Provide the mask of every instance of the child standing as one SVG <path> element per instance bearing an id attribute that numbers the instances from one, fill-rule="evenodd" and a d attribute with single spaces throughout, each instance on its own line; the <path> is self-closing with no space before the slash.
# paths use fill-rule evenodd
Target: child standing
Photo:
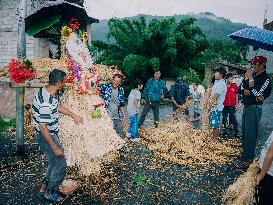
<path id="1" fill-rule="evenodd" d="M 226 69 L 221 67 L 217 69 L 215 75 L 215 81 L 212 88 L 211 96 L 213 104 L 211 108 L 210 114 L 209 116 L 210 128 L 214 129 L 213 130 L 213 142 L 217 142 L 218 135 L 220 124 L 221 126 L 221 117 L 224 106 L 223 104 L 224 102 L 227 88 L 226 87 L 226 83 L 224 79 L 226 75 Z"/>
<path id="2" fill-rule="evenodd" d="M 134 89 L 132 89 L 129 95 L 128 100 L 128 104 L 127 109 L 129 116 L 130 121 L 130 125 L 128 131 L 130 137 L 132 141 L 137 141 L 139 140 L 138 127 L 138 116 L 140 113 L 140 106 L 141 94 L 140 90 L 142 90 L 143 86 L 142 81 L 138 79 L 136 79 L 134 83 Z"/>
<path id="3" fill-rule="evenodd" d="M 238 132 L 238 125 L 235 114 L 238 107 L 238 86 L 234 83 L 233 82 L 233 75 L 229 73 L 226 77 L 227 85 L 227 91 L 225 97 L 223 113 L 223 133 L 227 132 L 226 131 L 227 125 L 227 118 L 229 115 L 229 123 L 233 125 L 234 136 L 237 136 Z"/>

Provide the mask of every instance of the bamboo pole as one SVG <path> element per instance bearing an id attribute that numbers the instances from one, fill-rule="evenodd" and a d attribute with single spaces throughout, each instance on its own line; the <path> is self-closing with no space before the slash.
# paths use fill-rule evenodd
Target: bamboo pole
<path id="1" fill-rule="evenodd" d="M 30 82 L 27 82 L 19 84 L 13 84 L 12 82 L 10 86 L 14 88 L 36 88 L 45 87 L 45 86 L 49 84 L 47 83 L 36 83 Z"/>
<path id="2" fill-rule="evenodd" d="M 24 155 L 24 102 L 25 88 L 23 87 L 17 87 L 16 90 L 16 138 L 17 150 L 19 155 Z M 26 55 L 26 41 L 25 24 L 25 20 L 27 9 L 27 4 L 26 0 L 20 0 L 19 9 L 19 14 L 18 31 L 17 52 L 17 57 L 18 59 L 22 59 L 27 56 Z"/>

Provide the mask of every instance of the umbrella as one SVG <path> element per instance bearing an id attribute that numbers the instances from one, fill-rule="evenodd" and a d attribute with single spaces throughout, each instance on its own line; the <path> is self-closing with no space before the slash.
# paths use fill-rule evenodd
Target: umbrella
<path id="1" fill-rule="evenodd" d="M 273 32 L 264 29 L 254 28 L 247 28 L 240 30 L 229 35 L 228 36 L 233 39 L 242 43 L 244 43 L 253 46 L 253 47 L 255 50 L 259 48 L 270 51 L 273 51 Z"/>
<path id="2" fill-rule="evenodd" d="M 54 1 L 47 1 L 42 4 L 38 7 L 30 11 L 29 15 L 25 19 L 25 29 L 28 34 L 35 37 L 44 38 L 48 38 L 54 35 L 58 34 L 58 32 L 54 32 L 54 29 L 52 30 L 53 25 L 59 22 L 67 24 L 72 17 L 77 18 L 80 23 L 80 29 L 85 28 L 89 23 L 98 22 L 98 20 L 94 18 L 88 16 L 85 10 L 82 6 L 63 0 L 58 0 Z"/>

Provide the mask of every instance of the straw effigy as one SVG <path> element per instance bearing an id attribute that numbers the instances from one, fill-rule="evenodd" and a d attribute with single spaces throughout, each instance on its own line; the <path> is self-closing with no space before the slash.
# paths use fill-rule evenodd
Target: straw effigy
<path id="1" fill-rule="evenodd" d="M 62 41 L 62 60 L 67 63 L 68 76 L 72 76 L 73 78 L 62 99 L 62 104 L 74 113 L 83 118 L 83 124 L 77 126 L 75 123 L 70 117 L 63 115 L 60 116 L 60 139 L 63 145 L 68 165 L 77 168 L 80 175 L 89 176 L 92 174 L 98 174 L 100 171 L 102 163 L 113 161 L 117 155 L 118 150 L 124 145 L 125 141 L 119 137 L 114 129 L 113 124 L 104 107 L 102 106 L 98 107 L 101 113 L 101 117 L 93 118 L 92 115 L 96 105 L 101 104 L 103 101 L 99 95 L 98 90 L 98 69 L 103 68 L 103 73 L 109 75 L 104 77 L 105 80 L 110 78 L 112 74 L 107 74 L 107 66 L 93 67 L 92 59 L 86 45 L 81 41 L 77 34 L 73 32 L 70 37 Z"/>
<path id="2" fill-rule="evenodd" d="M 92 118 L 91 114 L 94 109 L 94 105 L 98 104 L 102 102 L 101 98 L 97 95 L 87 96 L 89 95 L 78 95 L 75 90 L 68 90 L 64 95 L 62 102 L 64 106 L 69 108 L 72 112 L 82 117 L 84 122 L 82 125 L 76 125 L 72 118 L 64 115 L 60 115 L 60 138 L 65 150 L 66 157 L 68 166 L 78 167 L 81 175 L 88 176 L 95 173 L 99 173 L 102 163 L 113 161 L 116 155 L 115 151 L 119 149 L 123 146 L 124 142 L 116 133 L 113 127 L 113 124 L 104 107 L 99 108 L 102 114 L 102 118 Z"/>
<path id="3" fill-rule="evenodd" d="M 247 171 L 247 172 L 243 173 L 233 184 L 229 186 L 222 199 L 222 204 L 225 205 L 251 205 L 255 203 L 255 195 L 256 177 L 258 173 L 259 168 L 258 164 L 258 160 L 255 160 L 250 166 Z"/>
<path id="4" fill-rule="evenodd" d="M 60 139 L 63 145 L 66 159 L 69 166 L 75 167 L 79 175 L 88 176 L 95 173 L 99 174 L 101 167 L 103 163 L 113 161 L 118 155 L 118 150 L 126 143 L 123 139 L 119 137 L 114 129 L 113 124 L 104 107 L 103 101 L 99 95 L 99 82 L 103 83 L 108 82 L 112 79 L 114 74 L 119 73 L 117 68 L 113 66 L 109 67 L 105 65 L 94 65 L 88 49 L 85 43 L 79 35 L 70 29 L 63 36 L 63 30 L 62 28 L 61 50 L 62 55 L 60 60 L 47 58 L 31 60 L 33 66 L 36 71 L 36 75 L 34 79 L 28 80 L 26 82 L 15 86 L 28 86 L 33 83 L 33 87 L 40 87 L 45 86 L 48 82 L 49 73 L 55 69 L 64 70 L 67 74 L 66 90 L 62 98 L 62 104 L 77 115 L 83 118 L 83 124 L 77 126 L 72 118 L 61 114 L 59 119 L 60 125 Z M 33 127 L 29 120 L 31 116 L 25 116 L 25 134 L 29 136 L 33 136 Z M 100 111 L 101 115 L 95 118 L 92 114 L 95 108 Z M 5 76 L 9 73 L 5 72 L 0 74 Z M 97 107 L 99 103 L 101 107 Z M 63 28 L 68 28 L 66 25 Z"/>
<path id="5" fill-rule="evenodd" d="M 207 90 L 206 97 L 206 103 L 202 118 L 203 120 L 203 125 L 202 129 L 197 129 L 185 122 L 166 122 L 159 124 L 158 128 L 146 128 L 140 130 L 140 135 L 143 143 L 148 146 L 150 150 L 154 151 L 157 157 L 176 164 L 192 166 L 198 164 L 206 166 L 213 163 L 216 164 L 225 164 L 230 162 L 234 156 L 240 156 L 239 143 L 234 140 L 226 140 L 219 143 L 212 143 L 212 133 L 209 127 L 208 118 L 210 106 L 210 89 Z"/>

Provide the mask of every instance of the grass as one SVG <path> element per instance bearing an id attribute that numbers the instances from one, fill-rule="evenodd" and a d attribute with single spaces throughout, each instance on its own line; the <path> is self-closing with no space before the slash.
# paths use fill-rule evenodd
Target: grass
<path id="1" fill-rule="evenodd" d="M 6 121 L 2 118 L 0 116 L 0 138 L 1 138 L 3 137 L 5 132 L 8 128 L 15 127 L 16 127 L 16 119 L 12 119 L 8 121 Z"/>

